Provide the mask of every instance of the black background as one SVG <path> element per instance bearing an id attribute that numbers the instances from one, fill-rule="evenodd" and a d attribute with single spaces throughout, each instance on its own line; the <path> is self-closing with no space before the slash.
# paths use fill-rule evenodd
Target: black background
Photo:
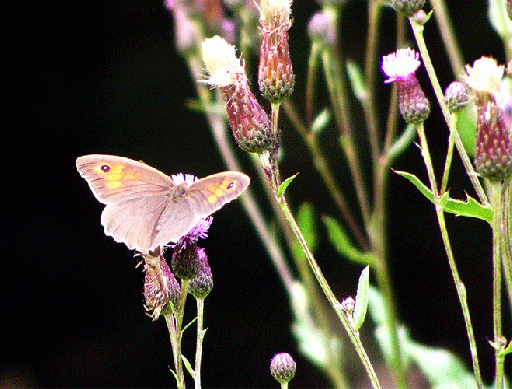
<path id="1" fill-rule="evenodd" d="M 6 128 L 3 144 L 5 190 L 1 292 L 4 309 L 0 380 L 15 377 L 26 385 L 48 387 L 151 387 L 173 386 L 171 351 L 164 320 L 153 321 L 144 313 L 142 290 L 143 275 L 130 251 L 103 234 L 100 219 L 101 207 L 75 169 L 75 157 L 91 153 L 105 153 L 139 159 L 169 174 L 185 172 L 203 176 L 225 169 L 202 116 L 184 107 L 194 96 L 193 82 L 183 61 L 174 50 L 172 17 L 161 1 L 110 1 L 39 3 L 15 15 L 14 42 L 10 64 L 13 71 L 3 75 L 7 85 L 14 86 L 5 112 Z M 289 351 L 299 363 L 293 387 L 318 387 L 328 385 L 322 375 L 299 354 L 290 330 L 291 316 L 283 287 L 238 201 L 216 213 L 209 238 L 202 242 L 210 258 L 215 285 L 206 305 L 203 381 L 205 387 L 277 387 L 268 370 L 271 357 L 278 352 Z M 460 310 L 431 205 L 406 180 L 393 176 L 390 183 L 390 238 L 391 266 L 401 319 L 409 327 L 413 338 L 428 345 L 444 347 L 456 352 L 470 366 L 466 336 Z M 485 380 L 493 376 L 493 355 L 487 340 L 492 339 L 490 231 L 486 223 L 447 216 L 461 277 L 466 284 Z M 314 201 L 319 213 L 338 216 L 299 139 L 283 119 L 284 177 L 301 172 L 288 191 L 294 209 L 304 200 Z M 486 2 L 473 0 L 450 9 L 467 63 L 485 54 L 504 62 L 503 51 L 486 18 Z M 312 0 L 295 0 L 293 7 L 295 19 L 291 34 L 291 51 L 298 82 L 293 98 L 298 107 L 303 108 L 304 75 L 309 47 L 304 31 L 308 19 L 318 7 Z M 361 268 L 345 262 L 331 250 L 322 228 L 317 258 L 339 299 L 353 295 Z M 366 2 L 352 0 L 344 10 L 342 28 L 347 39 L 342 43 L 347 56 L 361 63 L 366 29 Z M 436 167 L 442 166 L 447 134 L 435 103 L 427 127 Z M 433 21 L 425 33 L 443 88 L 453 79 Z M 396 169 L 410 171 L 427 179 L 417 148 L 413 147 L 394 164 Z M 384 11 L 381 56 L 393 51 L 394 11 Z M 461 197 L 470 186 L 465 178 L 451 180 L 452 195 Z M 351 184 L 338 157 L 332 167 L 345 188 Z M 389 87 L 383 87 L 379 102 L 384 123 Z M 185 338 L 185 355 L 193 356 L 193 329 Z M 336 152 L 334 132 L 326 132 L 324 146 Z M 261 191 L 255 171 L 246 163 L 254 190 Z M 349 354 L 351 370 L 360 370 L 360 362 Z M 452 177 L 464 177 L 457 159 Z M 195 309 L 191 299 L 187 310 L 192 320 Z M 428 86 L 423 68 L 418 78 Z M 372 351 L 372 337 L 363 340 Z M 432 89 L 424 87 L 432 102 Z M 511 335 L 509 319 L 504 328 Z M 15 117 L 15 125 L 9 124 L 8 118 Z"/>

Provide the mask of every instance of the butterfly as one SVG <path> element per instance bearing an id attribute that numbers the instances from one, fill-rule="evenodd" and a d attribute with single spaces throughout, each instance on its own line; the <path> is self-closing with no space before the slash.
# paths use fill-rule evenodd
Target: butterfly
<path id="1" fill-rule="evenodd" d="M 77 170 L 87 182 L 97 200 L 106 205 L 101 215 L 101 221 L 106 235 L 113 237 L 115 241 L 124 243 L 130 249 L 134 249 L 145 254 L 171 242 L 176 242 L 189 231 L 203 218 L 207 217 L 240 195 L 250 183 L 250 178 L 245 174 L 234 171 L 227 171 L 211 175 L 189 184 L 186 182 L 176 185 L 170 177 L 146 164 L 123 157 L 107 155 L 85 155 L 76 159 Z"/>

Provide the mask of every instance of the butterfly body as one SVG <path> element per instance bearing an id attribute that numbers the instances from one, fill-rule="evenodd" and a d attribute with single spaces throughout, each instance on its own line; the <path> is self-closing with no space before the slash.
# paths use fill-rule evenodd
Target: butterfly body
<path id="1" fill-rule="evenodd" d="M 106 235 L 112 236 L 116 241 L 125 243 L 128 247 L 146 253 L 170 242 L 175 242 L 184 235 L 202 219 L 210 215 L 227 203 L 240 195 L 247 187 L 250 181 L 249 177 L 242 173 L 231 171 L 218 173 L 201 179 L 191 184 L 183 183 L 176 185 L 170 177 L 144 163 L 121 157 L 106 155 L 87 155 L 78 158 L 76 162 L 78 172 L 88 183 L 94 195 L 101 203 L 106 204 L 101 216 L 101 221 Z"/>

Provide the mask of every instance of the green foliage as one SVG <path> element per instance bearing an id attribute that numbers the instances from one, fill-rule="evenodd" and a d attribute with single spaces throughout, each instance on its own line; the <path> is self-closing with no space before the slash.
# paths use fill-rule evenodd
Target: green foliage
<path id="1" fill-rule="evenodd" d="M 476 388 L 476 381 L 473 375 L 456 355 L 447 350 L 426 346 L 415 342 L 410 336 L 408 329 L 403 325 L 399 332 L 399 339 L 403 353 L 402 357 L 406 365 L 415 364 L 421 371 L 433 389 L 464 388 Z M 370 286 L 368 295 L 369 299 L 369 312 L 376 326 L 376 337 L 380 348 L 386 360 L 391 358 L 390 352 L 391 342 L 385 327 L 385 307 L 382 295 L 375 287 Z"/>
<path id="2" fill-rule="evenodd" d="M 373 266 L 374 262 L 374 259 L 372 255 L 361 250 L 352 243 L 348 235 L 338 221 L 331 217 L 323 215 L 322 220 L 327 230 L 330 241 L 334 248 L 342 255 L 353 262 L 360 264 Z"/>
<path id="3" fill-rule="evenodd" d="M 297 175 L 297 174 L 294 175 L 286 179 L 279 187 L 277 193 L 277 197 L 280 198 L 283 196 L 287 188 L 293 180 Z"/>
<path id="4" fill-rule="evenodd" d="M 439 206 L 441 206 L 445 212 L 456 214 L 457 216 L 474 217 L 492 223 L 492 210 L 490 206 L 484 206 L 470 196 L 467 196 L 467 200 L 463 201 L 450 198 L 448 191 L 441 197 Z M 416 186 L 425 197 L 434 204 L 434 197 L 432 191 L 419 180 L 415 175 L 401 171 L 394 171 L 399 175 L 407 179 Z"/>
<path id="5" fill-rule="evenodd" d="M 329 109 L 325 108 L 318 114 L 317 114 L 312 123 L 311 127 L 311 131 L 316 134 L 318 134 L 325 130 L 332 120 L 332 113 Z"/>
<path id="6" fill-rule="evenodd" d="M 363 74 L 360 67 L 356 62 L 352 61 L 347 61 L 347 69 L 349 78 L 354 94 L 359 101 L 363 101 L 366 95 L 366 88 L 364 79 Z"/>
<path id="7" fill-rule="evenodd" d="M 366 266 L 363 270 L 358 281 L 357 294 L 356 293 L 355 305 L 353 315 L 354 327 L 357 331 L 361 327 L 365 319 L 368 305 L 369 283 L 369 266 Z"/>

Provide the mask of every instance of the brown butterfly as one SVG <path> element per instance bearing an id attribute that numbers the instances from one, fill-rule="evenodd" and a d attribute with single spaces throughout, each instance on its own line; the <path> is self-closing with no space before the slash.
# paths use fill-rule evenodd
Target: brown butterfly
<path id="1" fill-rule="evenodd" d="M 142 253 L 146 253 L 170 242 L 175 242 L 189 231 L 202 219 L 210 215 L 240 195 L 249 185 L 250 180 L 247 175 L 234 171 L 221 172 L 198 180 L 190 185 L 186 183 L 176 185 L 170 177 L 146 164 L 123 157 L 107 155 L 88 155 L 77 158 L 76 164 L 77 169 L 81 176 L 86 179 L 95 197 L 102 203 L 106 204 L 101 216 L 101 223 L 104 227 L 105 234 L 111 236 L 118 242 L 124 243 L 131 249 L 135 249 Z"/>

